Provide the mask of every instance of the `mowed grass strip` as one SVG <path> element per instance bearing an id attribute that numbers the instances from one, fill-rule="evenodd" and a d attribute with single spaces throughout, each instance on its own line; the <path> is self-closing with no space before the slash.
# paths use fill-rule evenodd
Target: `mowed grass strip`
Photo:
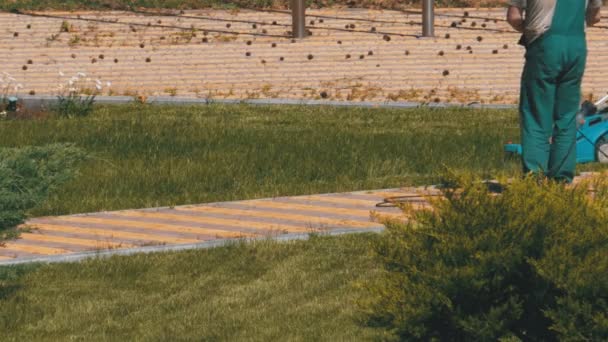
<path id="1" fill-rule="evenodd" d="M 178 205 L 282 196 L 387 188 L 411 185 L 432 184 L 440 180 L 445 167 L 490 176 L 500 171 L 514 172 L 520 169 L 517 161 L 504 161 L 503 143 L 508 140 L 517 141 L 519 131 L 516 110 L 463 109 L 459 108 L 437 109 L 426 108 L 418 109 L 351 108 L 322 106 L 270 106 L 213 104 L 206 106 L 164 106 L 142 105 L 98 106 L 90 117 L 75 119 L 59 119 L 0 121 L 0 147 L 17 147 L 27 145 L 43 145 L 52 142 L 72 142 L 90 152 L 93 157 L 81 167 L 79 176 L 31 213 L 37 216 Z"/>
<path id="2" fill-rule="evenodd" d="M 357 303 L 364 295 L 359 285 L 378 275 L 379 269 L 369 254 L 369 243 L 378 236 L 371 234 L 356 234 L 340 237 L 313 237 L 310 241 L 238 243 L 227 247 L 171 253 L 162 253 L 92 260 L 79 263 L 38 266 L 0 267 L 0 330 L 5 341 L 60 340 L 156 340 L 271 341 L 283 340 L 349 341 L 381 338 L 383 331 L 366 328 L 359 322 L 362 317 Z"/>

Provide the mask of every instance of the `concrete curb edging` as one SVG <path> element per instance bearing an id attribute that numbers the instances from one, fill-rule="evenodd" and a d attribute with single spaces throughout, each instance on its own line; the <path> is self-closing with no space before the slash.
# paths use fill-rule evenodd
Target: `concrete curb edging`
<path id="1" fill-rule="evenodd" d="M 225 246 L 240 241 L 252 242 L 270 239 L 271 240 L 280 242 L 302 240 L 308 240 L 311 235 L 317 234 L 323 236 L 335 236 L 347 234 L 364 233 L 381 233 L 385 228 L 366 228 L 354 229 L 344 228 L 316 233 L 300 233 L 286 234 L 274 237 L 265 237 L 242 239 L 223 239 L 213 240 L 190 244 L 137 247 L 137 248 L 96 251 L 53 256 L 37 257 L 26 259 L 0 261 L 0 267 L 9 266 L 13 266 L 31 263 L 66 263 L 82 261 L 86 259 L 99 258 L 105 258 L 117 255 L 125 256 L 144 253 L 170 252 L 212 248 Z"/>
<path id="2" fill-rule="evenodd" d="M 291 99 L 222 99 L 175 97 L 167 96 L 150 96 L 145 99 L 145 102 L 150 104 L 173 105 L 193 105 L 226 104 L 283 105 L 319 105 L 374 108 L 451 108 L 458 107 L 462 108 L 511 109 L 517 108 L 517 105 L 501 104 L 482 104 L 477 102 L 468 104 L 454 103 L 428 103 L 401 101 L 343 101 L 321 100 Z M 34 110 L 38 110 L 42 108 L 46 108 L 58 102 L 57 96 L 47 95 L 23 95 L 18 97 L 25 108 Z M 138 102 L 136 98 L 128 96 L 97 96 L 94 101 L 99 104 L 125 104 Z"/>

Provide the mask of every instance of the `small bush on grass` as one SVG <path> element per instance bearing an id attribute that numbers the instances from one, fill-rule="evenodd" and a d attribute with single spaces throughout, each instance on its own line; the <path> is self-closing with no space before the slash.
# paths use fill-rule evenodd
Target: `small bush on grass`
<path id="1" fill-rule="evenodd" d="M 84 117 L 89 115 L 93 111 L 94 107 L 95 95 L 82 96 L 72 93 L 65 96 L 58 96 L 58 102 L 52 107 L 52 111 L 56 113 L 59 117 L 63 118 Z"/>
<path id="2" fill-rule="evenodd" d="M 499 195 L 490 193 L 486 185 L 469 177 L 457 177 L 453 183 L 459 186 L 443 190 L 445 199 L 432 200 L 432 209 L 417 212 L 403 208 L 412 218 L 407 224 L 387 220 L 387 231 L 374 248 L 384 267 L 383 276 L 370 287 L 372 296 L 370 324 L 390 328 L 396 338 L 407 340 L 469 340 L 482 341 L 509 340 L 546 341 L 562 339 L 599 341 L 608 339 L 608 207 L 608 181 L 598 178 L 592 182 L 596 190 L 592 200 L 586 186 L 568 187 L 548 182 L 539 185 L 534 179 L 515 180 Z"/>
<path id="3" fill-rule="evenodd" d="M 41 147 L 28 147 L 16 149 L 0 149 L 0 240 L 7 235 L 7 230 L 23 222 L 27 210 L 35 206 L 45 199 L 47 195 L 74 175 L 77 164 L 84 159 L 85 155 L 82 150 L 71 145 L 61 144 L 53 144 Z"/>

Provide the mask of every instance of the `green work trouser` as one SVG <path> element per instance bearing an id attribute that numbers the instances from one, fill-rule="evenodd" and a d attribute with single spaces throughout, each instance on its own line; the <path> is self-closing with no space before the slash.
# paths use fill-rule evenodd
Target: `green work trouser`
<path id="1" fill-rule="evenodd" d="M 525 173 L 540 173 L 557 180 L 571 182 L 575 174 L 576 156 L 576 113 L 579 107 L 581 96 L 581 81 L 584 72 L 587 52 L 584 32 L 569 34 L 555 33 L 551 31 L 531 43 L 527 48 L 525 64 L 522 79 L 520 98 L 520 108 L 523 168 Z"/>

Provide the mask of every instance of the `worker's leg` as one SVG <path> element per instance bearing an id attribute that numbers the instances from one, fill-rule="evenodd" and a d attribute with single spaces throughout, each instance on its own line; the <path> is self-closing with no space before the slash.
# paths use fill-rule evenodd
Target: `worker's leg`
<path id="1" fill-rule="evenodd" d="M 555 79 L 552 74 L 556 68 L 548 64 L 556 59 L 548 57 L 541 45 L 528 48 L 521 84 L 520 101 L 521 137 L 522 141 L 522 157 L 524 173 L 532 172 L 537 173 L 547 173 L 549 165 L 550 144 L 549 140 L 553 132 L 553 115 L 555 103 Z"/>
<path id="2" fill-rule="evenodd" d="M 571 182 L 575 174 L 576 158 L 576 114 L 579 108 L 581 95 L 581 82 L 585 67 L 586 55 L 586 47 L 583 39 L 573 44 L 581 46 L 571 47 L 569 55 L 569 62 L 563 72 L 558 79 L 556 93 L 556 101 L 554 114 L 555 126 L 551 148 L 548 176 L 557 180 Z"/>

